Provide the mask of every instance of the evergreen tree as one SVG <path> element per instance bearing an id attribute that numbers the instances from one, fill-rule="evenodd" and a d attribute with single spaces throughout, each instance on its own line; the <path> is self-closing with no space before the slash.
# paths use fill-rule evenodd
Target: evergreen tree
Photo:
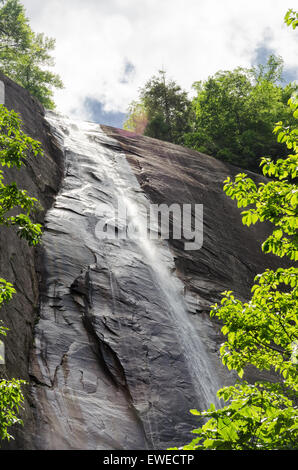
<path id="1" fill-rule="evenodd" d="M 148 121 L 144 131 L 144 135 L 179 144 L 183 143 L 183 133 L 191 131 L 191 120 L 192 110 L 191 103 L 187 96 L 186 92 L 172 80 L 166 81 L 166 71 L 159 71 L 158 75 L 151 78 L 140 91 L 140 100 L 137 105 L 145 112 Z M 125 126 L 131 126 L 131 111 L 129 117 Z M 132 131 L 136 129 L 130 127 Z"/>
<path id="2" fill-rule="evenodd" d="M 47 67 L 55 65 L 51 53 L 54 49 L 55 45 L 55 40 L 47 37 L 42 34 L 35 34 L 31 29 L 23 7 L 19 0 L 0 0 L 0 70 L 9 77 L 31 92 L 44 106 L 50 109 L 54 108 L 53 95 L 53 88 L 62 88 L 63 86 L 61 79 L 58 75 L 48 70 Z"/>

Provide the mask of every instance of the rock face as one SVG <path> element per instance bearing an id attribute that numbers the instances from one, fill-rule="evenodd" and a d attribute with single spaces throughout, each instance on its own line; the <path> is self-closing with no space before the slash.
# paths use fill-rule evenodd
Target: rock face
<path id="1" fill-rule="evenodd" d="M 115 149 L 116 141 L 107 138 L 98 125 L 80 123 L 80 129 L 67 119 L 48 116 L 65 152 L 66 175 L 53 208 L 46 215 L 46 229 L 43 239 L 45 254 L 46 284 L 41 300 L 40 319 L 36 327 L 31 373 L 35 380 L 33 391 L 38 413 L 37 448 L 133 449 L 164 448 L 172 442 L 178 443 L 194 424 L 189 416 L 189 408 L 196 406 L 206 407 L 214 399 L 219 383 L 215 381 L 216 373 L 189 317 L 183 294 L 183 284 L 169 272 L 174 269 L 174 263 L 166 242 L 146 240 L 140 236 L 145 223 L 141 214 L 149 203 L 122 151 Z M 117 237 L 98 233 L 101 226 L 110 225 L 117 225 Z M 121 201 L 128 215 L 115 222 L 113 213 Z M 170 390 L 176 391 L 169 401 Z M 131 237 L 125 236 L 130 229 Z"/>
<path id="2" fill-rule="evenodd" d="M 13 230 L 0 226 L 0 276 L 13 283 L 18 293 L 7 306 L 1 307 L 0 318 L 5 326 L 10 330 L 5 340 L 5 367 L 0 366 L 0 376 L 22 378 L 29 382 L 28 368 L 29 354 L 33 340 L 33 330 L 39 307 L 39 291 L 40 271 L 42 267 L 38 261 L 40 248 L 34 250 L 28 247 L 26 243 L 18 238 Z M 42 223 L 46 212 L 53 203 L 53 197 L 57 193 L 63 173 L 63 155 L 56 146 L 49 132 L 49 127 L 44 118 L 44 109 L 28 92 L 0 73 L 0 79 L 4 85 L 5 106 L 9 109 L 13 109 L 21 115 L 23 122 L 23 130 L 32 137 L 41 141 L 44 151 L 44 157 L 36 159 L 29 158 L 21 170 L 11 169 L 3 171 L 7 174 L 5 182 L 16 181 L 19 187 L 27 190 L 29 194 L 37 198 L 43 206 L 44 210 L 36 214 L 36 221 Z M 16 433 L 16 440 L 10 443 L 10 447 L 22 448 L 28 444 L 28 430 L 33 422 L 31 404 L 27 386 L 25 390 L 26 397 L 25 410 L 22 416 L 28 424 L 26 431 L 22 428 Z"/>
<path id="3" fill-rule="evenodd" d="M 222 192 L 222 183 L 226 176 L 235 174 L 238 169 L 196 152 L 173 145 L 112 128 L 89 123 L 76 123 L 52 113 L 45 117 L 42 109 L 24 90 L 5 79 L 7 104 L 21 113 L 28 133 L 42 141 L 47 155 L 43 159 L 30 161 L 24 175 L 12 174 L 12 178 L 22 182 L 24 187 L 40 199 L 46 210 L 43 244 L 36 254 L 13 235 L 9 239 L 1 228 L 1 275 L 15 284 L 19 292 L 14 301 L 1 311 L 1 317 L 11 330 L 6 345 L 6 372 L 8 376 L 18 376 L 30 381 L 25 413 L 25 431 L 18 431 L 15 448 L 50 449 L 158 449 L 187 442 L 192 437 L 188 432 L 196 426 L 196 421 L 189 413 L 189 408 L 204 408 L 216 400 L 216 389 L 235 380 L 221 365 L 218 352 L 221 339 L 218 323 L 209 320 L 210 305 L 219 300 L 222 290 L 233 289 L 240 298 L 247 298 L 254 275 L 275 263 L 273 257 L 261 255 L 260 245 L 266 235 L 266 228 L 259 226 L 248 229 L 242 226 L 238 209 Z M 184 240 L 148 240 L 146 229 L 147 216 L 151 204 L 204 204 L 204 239 L 202 249 L 185 251 Z M 193 219 L 193 226 L 202 221 Z M 247 378 L 253 378 L 253 370 Z"/>

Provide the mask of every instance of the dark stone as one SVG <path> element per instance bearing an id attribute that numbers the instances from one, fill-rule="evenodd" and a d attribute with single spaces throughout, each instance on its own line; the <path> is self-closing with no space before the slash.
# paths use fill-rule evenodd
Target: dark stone
<path id="1" fill-rule="evenodd" d="M 43 268 L 38 259 L 41 248 L 35 249 L 28 247 L 25 241 L 18 238 L 14 230 L 0 226 L 0 261 L 1 277 L 14 284 L 17 292 L 9 304 L 1 308 L 0 317 L 4 325 L 9 328 L 8 336 L 4 339 L 6 354 L 6 366 L 0 366 L 1 376 L 8 378 L 14 377 L 30 381 L 28 373 L 29 352 L 32 346 L 34 323 L 38 317 L 39 305 L 39 281 Z M 44 118 L 44 108 L 28 92 L 0 73 L 0 78 L 5 84 L 5 104 L 8 109 L 13 109 L 20 114 L 23 124 L 22 128 L 28 135 L 41 142 L 45 153 L 43 157 L 33 158 L 28 158 L 25 166 L 20 169 L 4 169 L 5 183 L 15 181 L 21 189 L 26 189 L 29 195 L 37 198 L 44 209 L 33 216 L 36 222 L 43 223 L 45 213 L 52 204 L 54 197 L 58 190 L 63 172 L 63 160 L 62 155 L 49 132 L 49 127 Z M 27 385 L 25 391 L 26 398 L 25 409 L 22 416 L 26 423 L 26 428 L 20 427 L 17 433 L 15 430 L 16 440 L 9 443 L 9 448 L 24 448 L 28 442 L 28 430 L 32 422 L 32 415 Z"/>
<path id="2" fill-rule="evenodd" d="M 16 440 L 7 447 L 18 449 L 159 449 L 188 442 L 197 421 L 189 412 L 189 408 L 204 408 L 214 397 L 218 385 L 233 383 L 235 376 L 222 367 L 219 357 L 220 323 L 209 318 L 210 305 L 219 300 L 222 290 L 231 289 L 242 299 L 248 298 L 254 276 L 267 268 L 280 265 L 280 260 L 262 253 L 260 247 L 269 230 L 263 223 L 249 228 L 242 227 L 240 212 L 232 201 L 222 192 L 222 181 L 229 175 L 233 176 L 239 169 L 188 149 L 105 126 L 94 126 L 81 146 L 74 146 L 68 138 L 76 138 L 75 126 L 71 123 L 62 124 L 54 115 L 48 115 L 52 123 L 50 127 L 41 105 L 22 88 L 0 75 L 5 84 L 7 105 L 20 113 L 24 122 L 24 130 L 43 144 L 45 157 L 37 159 L 29 159 L 25 170 L 8 172 L 7 176 L 39 199 L 45 209 L 35 219 L 45 224 L 42 247 L 32 250 L 12 232 L 1 227 L 1 276 L 14 283 L 18 291 L 11 303 L 1 309 L 1 318 L 10 329 L 6 341 L 6 365 L 1 375 L 23 378 L 31 383 L 27 388 L 24 416 L 25 426 L 16 432 Z M 158 244 L 156 258 L 152 260 L 138 239 L 101 240 L 96 235 L 96 224 L 103 219 L 110 229 L 114 224 L 103 211 L 115 206 L 119 195 L 138 205 L 143 201 L 169 205 L 173 203 L 204 204 L 204 243 L 201 250 L 185 252 L 182 239 Z M 120 235 L 129 228 L 118 223 L 114 231 Z M 247 376 L 251 381 L 258 375 L 251 369 Z M 98 154 L 90 150 L 93 144 L 98 150 Z M 254 180 L 260 180 L 260 176 L 252 174 Z"/>

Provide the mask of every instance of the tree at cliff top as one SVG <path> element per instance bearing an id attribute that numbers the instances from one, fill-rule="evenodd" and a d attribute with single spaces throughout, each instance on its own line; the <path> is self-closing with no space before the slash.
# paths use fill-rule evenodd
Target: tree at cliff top
<path id="1" fill-rule="evenodd" d="M 47 37 L 42 34 L 35 34 L 31 29 L 22 4 L 17 0 L 0 0 L 0 70 L 5 74 L 28 90 L 46 107 L 51 109 L 54 108 L 53 95 L 53 88 L 63 88 L 62 82 L 58 75 L 48 70 L 47 67 L 55 65 L 51 54 L 55 46 L 55 40 Z"/>
<path id="2" fill-rule="evenodd" d="M 220 71 L 204 82 L 195 82 L 193 86 L 197 93 L 196 97 L 191 102 L 184 91 L 173 81 L 166 81 L 165 71 L 160 71 L 158 75 L 151 78 L 140 91 L 139 100 L 132 102 L 129 108 L 128 118 L 124 125 L 125 129 L 163 140 L 180 144 L 211 155 L 217 158 L 259 172 L 260 156 L 267 156 L 275 159 L 286 150 L 285 144 L 276 141 L 272 133 L 272 128 L 277 120 L 282 119 L 294 123 L 287 104 L 289 98 L 297 88 L 297 84 L 282 85 L 283 62 L 281 58 L 271 55 L 265 65 L 259 65 L 250 69 L 238 68 L 232 71 Z"/>
<path id="3" fill-rule="evenodd" d="M 41 234 L 41 226 L 32 222 L 30 218 L 30 214 L 33 210 L 38 208 L 38 201 L 34 198 L 29 196 L 26 191 L 18 188 L 16 183 L 4 184 L 4 176 L 2 171 L 0 171 L 0 225 L 11 226 L 17 227 L 17 232 L 20 237 L 25 239 L 30 245 L 34 245 L 39 242 Z M 24 164 L 26 157 L 30 154 L 37 156 L 42 154 L 40 143 L 32 139 L 21 131 L 21 122 L 18 115 L 13 111 L 9 111 L 2 105 L 0 105 L 0 164 L 9 168 L 14 167 L 19 168 Z M 19 411 L 23 401 L 23 395 L 21 389 L 21 385 L 25 381 L 13 379 L 8 380 L 0 378 L 0 440 L 13 438 L 8 429 L 13 425 L 22 422 L 18 417 Z M 15 292 L 16 292 L 11 283 L 1 278 L 0 281 L 0 307 L 5 302 L 9 302 Z M 0 335 L 7 335 L 7 329 L 0 323 Z M 21 209 L 21 212 L 16 214 L 16 209 Z"/>
<path id="4" fill-rule="evenodd" d="M 287 150 L 285 146 L 275 140 L 271 130 L 278 119 L 293 121 L 287 105 L 288 99 L 297 88 L 296 84 L 281 85 L 282 78 L 283 62 L 281 58 L 271 55 L 266 65 L 260 65 L 251 69 L 237 68 L 232 71 L 220 71 L 204 82 L 197 82 L 192 86 L 196 89 L 197 95 L 193 100 L 193 105 L 195 112 L 194 130 L 183 137 L 185 145 L 223 160 L 254 171 L 258 171 L 261 156 L 267 156 L 274 159 Z"/>
<path id="5" fill-rule="evenodd" d="M 123 126 L 124 129 L 130 131 L 143 135 L 145 131 L 148 121 L 147 113 L 144 105 L 142 102 L 134 101 L 129 105 L 128 112 L 128 117 Z"/>
<path id="6" fill-rule="evenodd" d="M 220 351 L 223 364 L 230 369 L 236 370 L 241 378 L 247 365 L 252 365 L 261 370 L 275 371 L 277 377 L 276 382 L 259 381 L 252 385 L 242 381 L 231 387 L 225 387 L 218 391 L 218 397 L 229 403 L 221 409 L 216 410 L 214 404 L 206 411 L 190 410 L 195 415 L 208 421 L 193 432 L 197 437 L 183 448 L 189 450 L 204 450 L 208 449 L 225 450 L 257 450 L 298 449 L 298 409 L 296 405 L 298 386 L 298 335 L 297 331 L 298 317 L 298 270 L 295 265 L 288 268 L 281 268 L 274 271 L 268 269 L 256 277 L 251 299 L 246 303 L 235 298 L 232 291 L 225 292 L 220 305 L 214 305 L 211 315 L 216 315 L 224 324 L 222 332 L 227 338 Z M 274 227 L 272 233 L 262 245 L 263 252 L 272 252 L 279 257 L 287 256 L 293 261 L 298 261 L 298 212 L 297 208 L 298 200 L 297 175 L 298 171 L 298 125 L 284 126 L 282 122 L 277 122 L 274 131 L 278 140 L 285 143 L 291 153 L 286 159 L 279 159 L 275 162 L 268 158 L 263 158 L 261 164 L 264 175 L 274 178 L 267 183 L 262 182 L 257 185 L 245 174 L 238 174 L 233 182 L 229 177 L 225 182 L 224 189 L 227 195 L 238 201 L 238 207 L 249 207 L 242 214 L 242 222 L 247 225 L 268 221 Z M 298 120 L 298 100 L 294 98 L 288 102 L 294 120 Z"/>
<path id="7" fill-rule="evenodd" d="M 128 119 L 124 125 L 125 129 L 136 131 L 136 123 L 139 123 L 141 115 L 143 121 L 148 120 L 144 129 L 144 135 L 174 143 L 179 144 L 183 143 L 183 134 L 191 130 L 191 118 L 192 112 L 191 103 L 187 96 L 186 92 L 172 80 L 166 80 L 166 71 L 159 71 L 158 75 L 151 77 L 140 91 L 140 100 L 131 104 Z"/>

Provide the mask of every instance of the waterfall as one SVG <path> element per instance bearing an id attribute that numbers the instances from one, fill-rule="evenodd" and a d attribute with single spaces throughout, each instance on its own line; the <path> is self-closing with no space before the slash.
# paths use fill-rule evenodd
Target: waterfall
<path id="1" fill-rule="evenodd" d="M 166 240 L 152 239 L 148 236 L 147 223 L 150 201 L 141 188 L 134 173 L 118 143 L 105 134 L 98 124 L 76 121 L 50 112 L 46 115 L 52 131 L 65 155 L 65 177 L 54 207 L 48 212 L 43 240 L 47 267 L 46 291 L 41 301 L 40 320 L 37 326 L 32 371 L 37 383 L 45 385 L 42 396 L 38 384 L 33 392 L 44 408 L 43 413 L 52 417 L 46 432 L 52 436 L 50 446 L 57 445 L 54 434 L 64 436 L 62 448 L 71 448 L 71 434 L 74 441 L 73 448 L 128 448 L 132 445 L 129 437 L 121 438 L 113 423 L 120 414 L 123 427 L 132 435 L 140 434 L 135 448 L 158 447 L 172 443 L 192 428 L 189 421 L 184 427 L 182 420 L 188 421 L 186 414 L 190 408 L 206 409 L 212 402 L 218 405 L 216 394 L 220 384 L 203 342 L 194 326 L 184 295 L 184 285 L 176 275 L 174 259 Z M 99 343 L 101 363 L 95 364 L 89 348 L 90 333 L 93 341 L 92 354 Z M 116 218 L 119 200 L 125 209 L 126 219 Z M 173 428 L 173 439 L 165 427 L 166 420 Z M 112 386 L 118 404 L 113 410 Z M 106 235 L 100 233 L 99 228 L 107 227 Z M 108 369 L 110 383 L 103 373 Z M 109 238 L 109 233 L 118 235 Z"/>

